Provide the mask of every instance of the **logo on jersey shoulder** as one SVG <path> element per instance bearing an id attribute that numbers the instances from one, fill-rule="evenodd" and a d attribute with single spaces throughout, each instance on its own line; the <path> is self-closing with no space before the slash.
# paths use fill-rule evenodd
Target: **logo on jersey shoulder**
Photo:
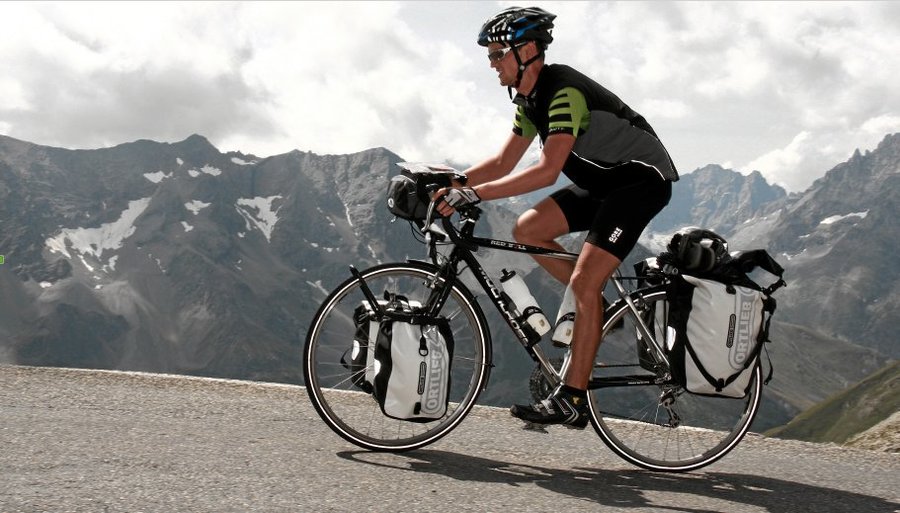
<path id="1" fill-rule="evenodd" d="M 613 231 L 611 235 L 608 240 L 613 243 L 617 242 L 618 238 L 622 235 L 623 231 L 620 227 L 616 227 Z"/>

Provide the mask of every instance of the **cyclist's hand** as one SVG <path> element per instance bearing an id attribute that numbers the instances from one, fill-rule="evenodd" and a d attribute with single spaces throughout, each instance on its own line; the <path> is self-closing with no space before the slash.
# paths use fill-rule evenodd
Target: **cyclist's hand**
<path id="1" fill-rule="evenodd" d="M 456 208 L 467 205 L 473 205 L 480 203 L 481 199 L 474 189 L 470 187 L 451 188 L 444 199 L 450 206 Z"/>
<path id="2" fill-rule="evenodd" d="M 438 211 L 444 216 L 448 216 L 452 214 L 456 208 L 467 205 L 474 205 L 480 202 L 481 199 L 474 189 L 470 187 L 459 187 L 457 188 L 445 188 L 441 189 L 436 192 L 437 197 L 443 196 L 443 200 L 437 206 Z"/>

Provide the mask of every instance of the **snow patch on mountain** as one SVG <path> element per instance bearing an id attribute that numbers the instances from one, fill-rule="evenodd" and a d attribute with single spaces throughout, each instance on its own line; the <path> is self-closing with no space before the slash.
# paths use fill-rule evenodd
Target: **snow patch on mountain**
<path id="1" fill-rule="evenodd" d="M 128 206 L 123 212 L 119 219 L 111 223 L 107 223 L 95 228 L 85 228 L 63 229 L 59 235 L 46 239 L 45 244 L 51 252 L 59 253 L 70 259 L 73 257 L 68 249 L 80 254 L 83 262 L 83 255 L 91 255 L 100 260 L 104 251 L 117 249 L 121 247 L 124 240 L 135 232 L 134 222 L 144 211 L 150 203 L 150 198 L 144 198 L 129 202 Z M 86 268 L 92 270 L 90 266 L 85 263 Z"/>
<path id="2" fill-rule="evenodd" d="M 207 174 L 213 176 L 219 176 L 222 172 L 221 170 L 215 167 L 209 165 L 205 165 L 198 170 L 196 169 L 192 169 L 188 170 L 188 174 L 192 177 L 195 178 L 203 174 Z"/>
<path id="3" fill-rule="evenodd" d="M 868 211 L 864 211 L 842 215 L 836 215 L 828 217 L 820 221 L 820 225 L 828 225 L 836 223 L 846 219 L 852 218 L 856 218 L 863 219 L 868 215 Z"/>
<path id="4" fill-rule="evenodd" d="M 283 199 L 280 195 L 266 197 L 242 198 L 237 200 L 235 207 L 238 212 L 245 220 L 247 229 L 258 228 L 263 234 L 267 241 L 271 242 L 271 235 L 273 230 L 279 219 L 277 215 L 280 206 L 273 209 L 273 202 L 277 199 Z"/>
<path id="5" fill-rule="evenodd" d="M 314 281 L 316 282 L 309 281 L 305 282 L 313 288 L 323 293 L 323 295 L 328 295 L 329 291 L 322 285 L 321 280 Z"/>
<path id="6" fill-rule="evenodd" d="M 252 165 L 256 164 L 258 162 L 254 161 L 244 161 L 244 160 L 237 157 L 233 157 L 230 159 L 232 163 L 243 166 Z"/>
<path id="7" fill-rule="evenodd" d="M 195 215 L 198 215 L 199 211 L 211 205 L 210 203 L 205 203 L 201 201 L 197 200 L 193 200 L 184 204 L 185 208 L 190 211 Z"/>
<path id="8" fill-rule="evenodd" d="M 148 173 L 142 174 L 146 179 L 153 183 L 159 183 L 163 180 L 172 176 L 172 173 L 167 174 L 162 171 L 158 171 L 154 173 Z"/>

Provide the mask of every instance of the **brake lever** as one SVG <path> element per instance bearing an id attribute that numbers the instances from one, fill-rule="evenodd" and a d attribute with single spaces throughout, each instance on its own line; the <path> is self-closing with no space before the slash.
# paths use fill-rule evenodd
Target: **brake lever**
<path id="1" fill-rule="evenodd" d="M 433 217 L 437 206 L 440 202 L 444 200 L 445 195 L 440 195 L 440 196 L 433 198 L 429 204 L 426 214 L 425 222 L 420 231 L 428 237 L 430 236 L 429 228 L 434 221 Z M 442 187 L 435 184 L 426 186 L 426 191 L 430 196 Z"/>

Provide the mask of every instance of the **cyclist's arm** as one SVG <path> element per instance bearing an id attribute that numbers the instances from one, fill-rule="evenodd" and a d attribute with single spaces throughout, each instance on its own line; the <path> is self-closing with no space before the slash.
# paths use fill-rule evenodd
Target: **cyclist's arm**
<path id="1" fill-rule="evenodd" d="M 507 175 L 512 171 L 525 153 L 532 142 L 534 136 L 526 137 L 512 132 L 498 154 L 464 171 L 468 179 L 466 186 L 470 187 L 492 181 Z"/>
<path id="2" fill-rule="evenodd" d="M 473 187 L 482 200 L 487 200 L 514 196 L 539 189 L 554 184 L 573 147 L 577 136 L 589 127 L 589 114 L 584 94 L 574 87 L 566 87 L 557 91 L 549 105 L 549 134 L 544 145 L 539 163 L 513 176 L 499 176 L 489 182 L 478 182 L 481 186 Z M 533 137 L 537 131 L 534 125 L 525 115 L 523 109 L 519 106 L 514 124 L 514 134 Z"/>
<path id="3" fill-rule="evenodd" d="M 539 162 L 535 165 L 513 175 L 508 174 L 498 179 L 481 184 L 473 187 L 478 195 L 483 201 L 515 196 L 553 185 L 556 181 L 574 145 L 576 139 L 574 135 L 566 133 L 558 133 L 548 137 L 544 145 Z"/>

